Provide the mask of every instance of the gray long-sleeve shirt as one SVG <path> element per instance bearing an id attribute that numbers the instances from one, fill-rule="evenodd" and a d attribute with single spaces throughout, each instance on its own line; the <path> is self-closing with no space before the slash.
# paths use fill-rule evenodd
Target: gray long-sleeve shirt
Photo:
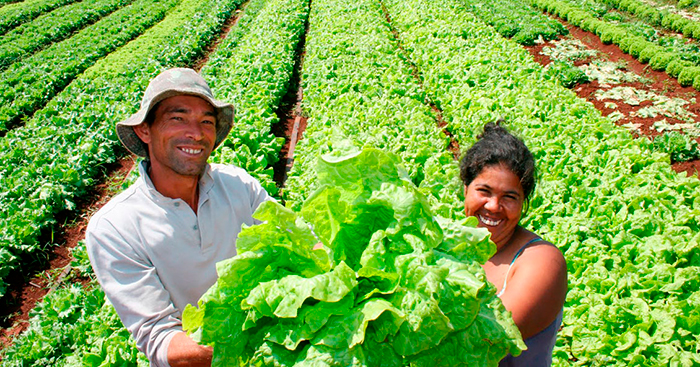
<path id="1" fill-rule="evenodd" d="M 181 330 L 181 313 L 187 304 L 196 304 L 199 298 L 217 279 L 215 263 L 236 255 L 235 242 L 243 224 L 254 225 L 252 214 L 261 202 L 271 199 L 259 183 L 242 169 L 230 166 L 212 164 L 208 166 L 199 183 L 199 201 L 197 214 L 182 200 L 165 197 L 156 190 L 145 171 L 145 162 L 139 167 L 141 176 L 136 183 L 114 198 L 92 217 L 87 228 L 86 239 L 88 253 L 96 275 L 109 300 L 114 306 L 126 328 L 131 332 L 139 349 L 146 354 L 152 366 L 167 366 L 167 347 L 176 332 Z"/>

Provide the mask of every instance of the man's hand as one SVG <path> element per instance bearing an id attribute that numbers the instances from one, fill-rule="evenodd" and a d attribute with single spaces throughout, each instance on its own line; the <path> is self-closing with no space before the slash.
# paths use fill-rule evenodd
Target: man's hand
<path id="1" fill-rule="evenodd" d="M 211 367 L 213 348 L 206 346 L 199 345 L 184 332 L 178 332 L 172 339 L 168 347 L 168 361 L 171 367 L 188 366 L 194 366 Z"/>

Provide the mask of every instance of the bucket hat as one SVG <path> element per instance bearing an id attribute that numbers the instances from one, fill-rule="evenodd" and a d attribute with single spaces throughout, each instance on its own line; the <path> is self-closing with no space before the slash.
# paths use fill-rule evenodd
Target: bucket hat
<path id="1" fill-rule="evenodd" d="M 210 88 L 204 78 L 195 71 L 187 68 L 173 68 L 163 72 L 151 80 L 144 94 L 139 110 L 128 118 L 115 124 L 118 137 L 124 146 L 133 153 L 142 157 L 148 157 L 147 145 L 134 132 L 133 127 L 142 124 L 152 108 L 158 103 L 170 97 L 181 95 L 190 95 L 199 97 L 207 101 L 215 108 L 217 116 L 216 125 L 216 137 L 214 145 L 214 150 L 226 138 L 232 127 L 234 119 L 234 105 L 214 99 Z"/>

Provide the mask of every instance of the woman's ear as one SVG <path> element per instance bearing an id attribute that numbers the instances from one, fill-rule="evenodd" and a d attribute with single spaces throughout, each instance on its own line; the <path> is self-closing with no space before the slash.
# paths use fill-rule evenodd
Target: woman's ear
<path id="1" fill-rule="evenodd" d="M 140 124 L 132 127 L 137 136 L 146 144 L 149 144 L 151 140 L 150 131 L 149 125 L 144 122 Z"/>

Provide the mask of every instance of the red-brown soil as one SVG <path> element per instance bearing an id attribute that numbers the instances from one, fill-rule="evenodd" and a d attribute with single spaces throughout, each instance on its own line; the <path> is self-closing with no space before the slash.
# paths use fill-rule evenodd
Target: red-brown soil
<path id="1" fill-rule="evenodd" d="M 112 193 L 110 187 L 127 177 L 135 162 L 133 156 L 128 156 L 111 165 L 106 167 L 111 173 L 103 182 L 94 187 L 90 194 L 78 199 L 76 212 L 68 213 L 61 213 L 57 221 L 70 223 L 57 229 L 54 233 L 54 242 L 62 245 L 54 247 L 48 255 L 49 259 L 44 271 L 27 282 L 20 280 L 11 283 L 4 299 L 6 309 L 2 311 L 2 316 L 7 317 L 0 331 L 0 350 L 11 344 L 11 339 L 25 330 L 28 326 L 29 313 L 40 300 L 67 275 L 70 270 L 68 266 L 72 260 L 71 251 L 84 237 L 88 221 L 91 215 L 98 210 L 109 200 Z M 63 269 L 63 272 L 57 273 L 57 269 Z"/>
<path id="2" fill-rule="evenodd" d="M 565 25 L 572 36 L 580 40 L 588 47 L 597 51 L 610 61 L 626 65 L 626 70 L 651 80 L 653 82 L 647 84 L 639 82 L 631 83 L 627 82 L 615 86 L 628 86 L 641 90 L 650 91 L 671 98 L 680 98 L 689 102 L 685 109 L 700 116 L 700 93 L 691 87 L 681 87 L 677 80 L 662 72 L 652 70 L 647 64 L 643 64 L 630 55 L 621 51 L 619 47 L 613 44 L 607 45 L 602 43 L 598 36 L 571 25 L 560 19 L 556 19 Z M 573 89 L 579 97 L 583 98 L 590 102 L 606 116 L 615 111 L 622 113 L 625 117 L 615 122 L 620 126 L 631 123 L 639 124 L 642 135 L 651 138 L 662 134 L 652 127 L 655 121 L 664 120 L 671 124 L 684 123 L 684 121 L 660 115 L 654 118 L 643 118 L 629 114 L 649 105 L 651 101 L 643 102 L 635 107 L 624 103 L 617 103 L 618 107 L 614 109 L 605 106 L 605 100 L 598 100 L 595 96 L 596 91 L 604 88 L 595 80 L 588 83 L 577 85 Z M 672 168 L 677 172 L 685 172 L 690 176 L 695 175 L 697 178 L 700 174 L 700 160 L 685 162 L 673 163 Z M 539 54 L 541 50 L 552 42 L 525 47 L 539 64 L 544 66 L 551 62 L 548 56 Z M 577 66 L 590 60 L 576 62 Z M 700 122 L 699 116 L 695 122 Z M 691 102 L 694 97 L 696 102 Z"/>
<path id="3" fill-rule="evenodd" d="M 43 267 L 44 271 L 30 280 L 20 279 L 16 280 L 11 284 L 7 294 L 3 299 L 3 309 L 0 313 L 0 332 L 0 351 L 9 345 L 13 337 L 18 335 L 28 327 L 29 313 L 42 298 L 65 277 L 70 270 L 69 264 L 72 260 L 70 249 L 76 246 L 79 241 L 84 239 L 85 231 L 90 216 L 105 204 L 115 193 L 110 188 L 114 181 L 123 180 L 134 167 L 135 156 L 131 155 L 122 159 L 116 164 L 105 168 L 110 172 L 104 182 L 94 187 L 91 193 L 79 199 L 76 210 L 71 213 L 61 213 L 57 219 L 57 223 L 71 223 L 60 227 L 54 233 L 53 242 L 62 245 L 54 247 L 48 255 L 50 260 Z M 216 38 L 206 49 L 203 56 L 194 62 L 190 67 L 198 71 L 206 64 L 210 55 L 225 38 L 242 14 L 242 10 L 237 10 L 224 24 Z M 73 281 L 84 282 L 88 280 L 78 278 Z M 57 269 L 65 269 L 60 273 L 56 275 Z M 240 8 L 245 10 L 246 1 Z"/>
<path id="4" fill-rule="evenodd" d="M 54 242 L 65 244 L 52 249 L 46 272 L 33 278 L 28 282 L 13 284 L 8 292 L 10 299 L 10 308 L 2 312 L 0 316 L 7 317 L 4 325 L 0 325 L 0 350 L 11 343 L 11 338 L 25 330 L 28 325 L 29 312 L 34 306 L 65 274 L 46 276 L 56 269 L 66 269 L 71 260 L 70 250 L 84 237 L 84 232 L 90 215 L 100 208 L 111 198 L 110 183 L 125 177 L 134 165 L 134 156 L 129 156 L 119 161 L 113 168 L 105 182 L 99 185 L 79 203 L 77 212 L 82 214 L 65 215 L 60 221 L 67 220 L 72 223 L 62 227 L 55 234 Z M 604 45 L 596 35 L 572 26 L 559 19 L 569 29 L 570 33 L 590 47 L 606 55 L 610 61 L 623 61 L 629 70 L 653 80 L 652 84 L 634 83 L 626 83 L 622 85 L 688 100 L 694 97 L 697 101 L 688 107 L 690 111 L 700 115 L 700 93 L 691 87 L 681 87 L 676 80 L 664 73 L 654 71 L 631 56 L 622 52 L 616 45 Z M 275 168 L 275 180 L 283 185 L 286 174 L 293 163 L 293 153 L 296 142 L 301 138 L 306 126 L 306 118 L 302 114 L 299 107 L 302 92 L 296 91 L 296 102 L 289 98 L 285 108 L 279 112 L 280 122 L 273 130 L 274 135 L 288 137 Z M 644 106 L 631 106 L 620 103 L 617 111 L 622 112 L 627 117 L 618 121 L 618 124 L 634 123 L 641 124 L 641 131 L 645 136 L 654 137 L 660 133 L 650 127 L 655 121 L 664 118 L 670 123 L 681 122 L 667 117 L 650 118 L 630 117 L 629 113 Z M 577 86 L 573 89 L 580 97 L 589 101 L 606 116 L 614 110 L 605 107 L 604 101 L 597 101 L 594 93 L 602 87 L 595 81 Z M 197 71 L 206 63 L 209 54 L 225 36 L 241 15 L 237 12 L 224 26 L 218 40 L 213 43 L 202 58 L 192 65 Z M 700 171 L 700 161 L 677 163 L 672 165 L 676 171 L 698 176 Z M 552 60 L 539 53 L 546 44 L 526 47 L 539 64 L 546 65 Z M 459 147 L 453 138 L 449 150 L 459 155 Z M 440 110 L 433 109 L 440 121 Z M 450 132 L 445 130 L 446 135 L 451 136 Z"/>

